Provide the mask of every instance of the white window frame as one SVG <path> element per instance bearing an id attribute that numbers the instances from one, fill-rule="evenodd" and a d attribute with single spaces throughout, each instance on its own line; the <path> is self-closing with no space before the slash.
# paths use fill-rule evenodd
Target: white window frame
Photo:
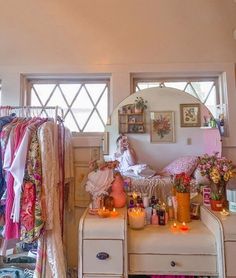
<path id="1" fill-rule="evenodd" d="M 64 84 L 70 84 L 78 83 L 83 84 L 106 83 L 107 91 L 108 89 L 107 105 L 108 109 L 107 114 L 107 121 L 109 121 L 110 109 L 110 85 L 111 81 L 110 79 L 110 75 L 106 74 L 102 74 L 100 75 L 88 75 L 80 77 L 81 76 L 54 76 L 50 75 L 42 76 L 32 75 L 28 75 L 23 77 L 23 99 L 22 101 L 23 105 L 30 106 L 31 104 L 31 90 L 33 86 L 33 84 L 47 84 L 51 83 L 56 84 L 56 86 L 63 83 Z M 101 132 L 92 131 L 90 132 L 84 132 L 83 129 L 78 131 L 72 131 L 75 136 L 82 133 L 85 134 L 97 134 Z M 74 100 L 69 106 L 67 102 L 66 102 L 68 106 L 67 111 L 64 112 L 64 117 L 68 114 L 74 102 Z M 91 114 L 87 120 L 85 125 L 85 127 L 88 122 L 92 114 L 91 112 Z M 97 109 L 96 104 L 93 108 L 93 111 Z M 42 104 L 42 108 L 48 105 L 47 104 L 45 105 Z M 104 126 L 104 130 L 105 132 L 105 128 L 106 122 Z M 99 113 L 98 112 L 99 117 L 101 117 Z M 72 114 L 73 118 L 75 117 Z M 78 94 L 77 92 L 76 97 Z"/>
<path id="2" fill-rule="evenodd" d="M 190 82 L 213 81 L 215 85 L 217 101 L 216 107 L 219 108 L 219 113 L 224 114 L 225 122 L 225 129 L 224 136 L 228 136 L 227 131 L 228 130 L 227 125 L 228 112 L 227 97 L 227 92 L 224 86 L 223 74 L 217 73 L 210 73 L 208 74 L 202 73 L 202 75 L 198 73 L 194 74 L 182 73 L 173 73 L 169 74 L 159 73 L 160 74 L 154 73 L 132 73 L 131 78 L 131 93 L 139 93 L 136 90 L 136 84 L 139 82 L 157 82 L 161 84 L 157 87 L 162 87 L 163 82 L 187 82 L 187 84 Z"/>

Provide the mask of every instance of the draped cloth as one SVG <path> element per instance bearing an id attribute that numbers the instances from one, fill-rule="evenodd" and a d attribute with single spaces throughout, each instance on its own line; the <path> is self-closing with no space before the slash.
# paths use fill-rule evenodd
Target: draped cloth
<path id="1" fill-rule="evenodd" d="M 44 262 L 41 261 L 39 256 L 36 265 L 46 266 L 41 271 L 41 277 L 39 273 L 35 273 L 35 278 L 45 278 L 43 277 L 52 278 L 50 277 L 59 278 L 66 278 L 66 270 L 64 253 L 63 248 L 62 235 L 61 231 L 60 210 L 60 188 L 58 184 L 59 179 L 58 178 L 59 160 L 58 162 L 57 152 L 54 151 L 55 139 L 54 128 L 55 124 L 48 122 L 42 125 L 39 130 L 38 135 L 40 144 L 42 164 L 42 185 L 44 189 L 45 193 L 46 205 L 46 212 L 47 218 L 46 223 L 45 238 L 46 248 L 45 253 Z M 42 276 L 43 272 L 45 276 Z"/>

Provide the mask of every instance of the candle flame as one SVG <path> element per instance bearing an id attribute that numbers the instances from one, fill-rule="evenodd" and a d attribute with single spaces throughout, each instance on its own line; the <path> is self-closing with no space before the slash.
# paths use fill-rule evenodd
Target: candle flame
<path id="1" fill-rule="evenodd" d="M 116 211 L 114 207 L 113 210 L 114 213 Z"/>
<path id="2" fill-rule="evenodd" d="M 105 206 L 103 206 L 103 211 L 105 211 Z"/>

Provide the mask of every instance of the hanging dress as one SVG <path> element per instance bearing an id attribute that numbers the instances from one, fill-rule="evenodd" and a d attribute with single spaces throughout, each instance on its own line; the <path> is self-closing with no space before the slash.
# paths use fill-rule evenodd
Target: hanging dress
<path id="1" fill-rule="evenodd" d="M 32 140 L 31 140 L 28 152 L 24 181 L 22 196 L 20 217 L 21 221 L 21 240 L 30 243 L 38 239 L 43 231 L 45 220 L 43 217 L 43 209 L 41 201 L 42 193 L 42 165 L 40 148 L 39 143 L 37 136 L 37 131 L 35 128 L 32 132 Z"/>
<path id="2" fill-rule="evenodd" d="M 65 259 L 63 249 L 63 245 L 61 233 L 61 226 L 59 209 L 60 207 L 60 201 L 58 181 L 59 181 L 58 162 L 58 154 L 55 150 L 54 129 L 56 123 L 49 122 L 45 122 L 40 128 L 38 132 L 41 151 L 41 158 L 43 162 L 42 166 L 42 170 L 43 184 L 45 187 L 45 191 L 47 203 L 47 217 L 49 213 L 50 215 L 49 220 L 46 225 L 47 229 L 45 232 L 46 248 L 46 277 L 48 278 L 52 277 L 57 278 L 66 278 L 66 274 Z M 38 257 L 36 265 L 43 265 L 42 261 Z M 44 240 L 40 239 L 41 245 L 43 245 L 43 241 Z"/>
<path id="3" fill-rule="evenodd" d="M 2 163 L 2 157 L 1 144 L 0 147 L 0 200 L 5 190 L 5 182 L 3 170 Z M 1 136 L 0 134 L 1 138 L 3 135 L 1 134 L 2 132 L 3 127 L 10 123 L 14 118 L 14 116 L 5 116 L 0 118 L 0 132 Z M 1 214 L 3 212 L 1 211 L 0 211 Z"/>

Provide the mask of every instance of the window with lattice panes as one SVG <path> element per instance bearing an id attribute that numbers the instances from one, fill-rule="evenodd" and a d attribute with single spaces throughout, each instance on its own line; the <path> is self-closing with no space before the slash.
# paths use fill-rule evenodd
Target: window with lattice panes
<path id="1" fill-rule="evenodd" d="M 202 103 L 206 105 L 212 114 L 215 118 L 219 118 L 221 114 L 225 113 L 225 107 L 223 98 L 220 94 L 218 84 L 218 77 L 214 78 L 203 78 L 205 79 L 197 78 L 191 78 L 193 79 L 186 78 L 174 79 L 176 80 L 162 78 L 162 80 L 154 79 L 134 79 L 134 92 L 138 92 L 141 90 L 154 87 L 168 87 L 178 89 L 191 95 L 199 99 Z"/>
<path id="2" fill-rule="evenodd" d="M 65 125 L 73 132 L 103 132 L 108 119 L 109 79 L 100 80 L 52 80 L 46 79 L 48 80 L 29 80 L 27 96 L 27 104 L 33 106 L 40 106 L 42 109 L 42 113 L 46 113 L 43 108 L 49 106 L 58 106 L 63 108 Z"/>

